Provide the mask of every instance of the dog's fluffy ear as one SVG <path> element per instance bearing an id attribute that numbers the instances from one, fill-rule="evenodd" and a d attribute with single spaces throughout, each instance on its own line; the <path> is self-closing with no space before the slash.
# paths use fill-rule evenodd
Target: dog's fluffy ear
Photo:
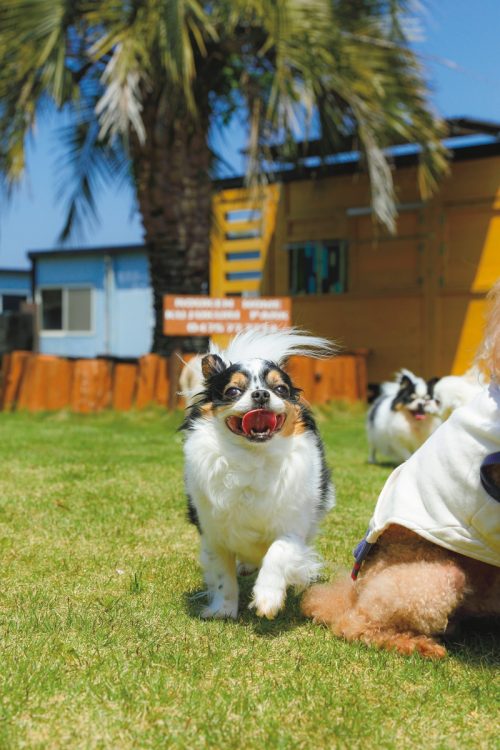
<path id="1" fill-rule="evenodd" d="M 218 374 L 222 372 L 226 369 L 226 365 L 221 357 L 216 354 L 209 354 L 203 357 L 201 365 L 202 369 L 202 373 L 205 380 L 209 379 L 212 375 Z"/>
<path id="2" fill-rule="evenodd" d="M 441 377 L 433 377 L 427 381 L 427 386 L 429 395 L 432 397 L 434 392 L 434 388 L 437 383 L 439 382 L 440 378 Z"/>
<path id="3" fill-rule="evenodd" d="M 411 379 L 408 375 L 404 374 L 400 377 L 399 383 L 400 387 L 400 391 L 407 389 L 414 388 L 415 386 L 414 382 Z"/>

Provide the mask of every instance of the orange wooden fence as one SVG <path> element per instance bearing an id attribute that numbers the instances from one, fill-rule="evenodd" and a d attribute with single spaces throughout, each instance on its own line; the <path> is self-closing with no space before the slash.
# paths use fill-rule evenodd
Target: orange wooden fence
<path id="1" fill-rule="evenodd" d="M 180 366 L 176 358 L 167 359 L 155 354 L 148 354 L 133 362 L 117 362 L 103 358 L 70 360 L 65 358 L 22 351 L 15 351 L 3 356 L 0 374 L 0 410 L 26 410 L 31 412 L 67 409 L 77 413 L 92 413 L 108 408 L 119 410 L 139 409 L 154 404 L 165 407 L 174 405 L 183 406 L 182 401 L 177 395 Z M 334 399 L 361 400 L 366 399 L 366 351 L 360 351 L 338 356 L 330 360 L 316 360 L 300 357 L 292 357 L 287 368 L 295 383 L 302 388 L 305 397 L 310 403 L 321 404 Z M 187 361 L 192 355 L 181 355 Z M 173 392 L 170 372 L 174 379 Z"/>
<path id="2" fill-rule="evenodd" d="M 291 357 L 286 368 L 295 384 L 300 387 L 306 400 L 313 404 L 323 404 L 333 400 L 364 401 L 367 396 L 367 371 L 366 362 L 368 351 L 364 349 L 342 354 L 331 359 L 319 360 L 303 357 Z"/>

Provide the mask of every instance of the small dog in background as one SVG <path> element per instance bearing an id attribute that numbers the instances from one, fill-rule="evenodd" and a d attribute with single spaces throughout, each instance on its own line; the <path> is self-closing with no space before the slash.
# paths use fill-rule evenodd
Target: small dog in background
<path id="1" fill-rule="evenodd" d="M 376 463 L 378 453 L 397 464 L 405 461 L 429 436 L 441 423 L 438 413 L 438 408 L 433 396 L 433 390 L 437 379 L 426 381 L 403 368 L 397 375 L 395 382 L 382 383 L 380 394 L 372 404 L 367 414 L 367 435 L 370 449 L 369 462 Z"/>
<path id="2" fill-rule="evenodd" d="M 258 615 L 273 618 L 283 606 L 288 586 L 304 589 L 317 575 L 320 565 L 311 544 L 320 520 L 334 504 L 334 493 L 325 459 L 323 446 L 312 414 L 300 395 L 300 390 L 281 367 L 288 357 L 297 354 L 322 358 L 333 353 L 330 342 L 291 329 L 274 332 L 265 329 L 244 331 L 236 336 L 224 352 L 215 347 L 201 360 L 203 391 L 192 402 L 183 425 L 185 432 L 185 480 L 190 520 L 196 524 L 201 534 L 201 561 L 210 601 L 201 614 L 206 618 L 237 618 L 238 608 L 237 560 L 247 566 L 260 568 L 253 590 L 252 604 Z"/>
<path id="3" fill-rule="evenodd" d="M 477 367 L 472 367 L 462 376 L 449 375 L 441 378 L 435 382 L 433 393 L 439 416 L 444 420 L 448 418 L 455 409 L 465 405 L 481 392 L 487 383 L 486 379 Z"/>
<path id="4" fill-rule="evenodd" d="M 180 395 L 184 398 L 187 407 L 191 406 L 197 399 L 203 390 L 203 383 L 202 363 L 203 355 L 197 354 L 188 361 L 185 362 L 180 374 L 179 381 Z"/>
<path id="5" fill-rule="evenodd" d="M 328 585 L 313 586 L 305 595 L 302 604 L 303 612 L 315 620 L 328 625 L 336 635 L 408 654 L 416 651 L 427 657 L 441 658 L 447 651 L 435 638 L 461 617 L 500 616 L 500 281 L 492 292 L 493 305 L 479 359 L 492 381 L 471 402 L 455 411 L 410 458 L 391 474 L 380 495 L 366 535 L 354 551 L 355 563 L 351 576 L 339 579 Z"/>

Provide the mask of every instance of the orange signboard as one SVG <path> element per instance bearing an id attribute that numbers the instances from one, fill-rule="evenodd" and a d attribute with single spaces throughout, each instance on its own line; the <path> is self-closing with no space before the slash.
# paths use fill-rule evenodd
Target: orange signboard
<path id="1" fill-rule="evenodd" d="M 172 336 L 195 335 L 221 335 L 234 334 L 246 327 L 267 325 L 273 330 L 291 325 L 291 299 L 287 297 L 229 297 L 217 298 L 205 296 L 175 295 L 164 295 L 164 334 Z"/>

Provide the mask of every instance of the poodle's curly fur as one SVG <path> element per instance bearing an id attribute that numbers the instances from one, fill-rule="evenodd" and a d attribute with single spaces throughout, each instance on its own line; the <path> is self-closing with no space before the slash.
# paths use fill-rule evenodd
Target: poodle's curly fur
<path id="1" fill-rule="evenodd" d="M 353 581 L 347 576 L 325 585 L 315 585 L 307 591 L 302 600 L 302 612 L 316 622 L 328 625 L 336 635 L 408 654 L 416 651 L 427 657 L 440 658 L 446 654 L 446 649 L 433 636 L 444 633 L 456 618 L 465 615 L 500 615 L 500 569 L 444 549 L 429 542 L 404 527 L 393 525 L 386 530 L 364 564 L 357 580 Z"/>
<path id="2" fill-rule="evenodd" d="M 392 525 L 381 536 L 363 564 L 357 581 L 345 575 L 330 584 L 313 586 L 306 592 L 302 601 L 302 612 L 317 622 L 329 625 L 334 633 L 351 641 L 357 640 L 406 654 L 417 652 L 429 658 L 440 658 L 446 655 L 446 649 L 435 637 L 448 631 L 460 616 L 500 616 L 500 568 L 464 556 L 435 545 L 402 526 Z M 478 357 L 478 363 L 496 385 L 500 384 L 500 280 L 490 294 L 491 308 L 486 326 L 484 339 Z M 500 468 L 494 465 L 490 476 L 500 488 Z"/>

